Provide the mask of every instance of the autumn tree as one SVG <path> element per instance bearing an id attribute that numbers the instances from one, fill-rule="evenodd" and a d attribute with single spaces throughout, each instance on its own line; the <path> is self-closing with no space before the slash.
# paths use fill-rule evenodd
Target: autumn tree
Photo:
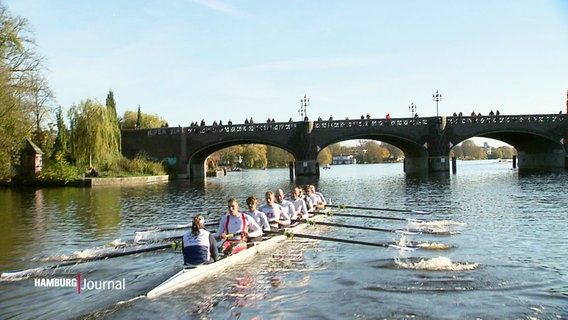
<path id="1" fill-rule="evenodd" d="M 320 165 L 331 164 L 333 161 L 333 155 L 330 147 L 326 147 L 320 151 L 318 155 L 317 160 Z"/>
<path id="2" fill-rule="evenodd" d="M 290 161 L 294 161 L 293 155 L 283 149 L 273 146 L 266 146 L 266 153 L 267 163 L 269 167 L 287 167 Z"/>

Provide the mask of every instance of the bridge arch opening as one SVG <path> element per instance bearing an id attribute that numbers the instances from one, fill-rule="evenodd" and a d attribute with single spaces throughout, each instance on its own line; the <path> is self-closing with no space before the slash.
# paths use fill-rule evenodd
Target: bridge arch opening
<path id="1" fill-rule="evenodd" d="M 408 173 L 413 173 L 424 172 L 428 167 L 428 154 L 426 148 L 422 145 L 408 139 L 386 134 L 371 134 L 367 133 L 361 135 L 340 137 L 325 147 L 330 147 L 334 156 L 338 153 L 343 154 L 349 152 L 354 154 L 354 159 L 359 163 L 403 162 L 403 170 Z M 347 161 L 340 158 L 335 162 Z"/>
<path id="2" fill-rule="evenodd" d="M 203 149 L 196 153 L 187 160 L 188 171 L 191 177 L 199 177 L 204 175 L 213 176 L 226 173 L 227 171 L 249 169 L 281 168 L 288 167 L 290 163 L 295 161 L 295 156 L 290 151 L 278 146 L 270 144 L 256 143 L 251 143 L 248 141 L 233 141 L 229 143 L 223 143 L 211 145 Z"/>

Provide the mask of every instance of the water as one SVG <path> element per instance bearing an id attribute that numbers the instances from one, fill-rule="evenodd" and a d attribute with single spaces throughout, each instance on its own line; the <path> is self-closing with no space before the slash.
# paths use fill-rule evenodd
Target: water
<path id="1" fill-rule="evenodd" d="M 107 251 L 118 252 L 133 248 L 134 232 L 152 226 L 171 226 L 188 223 L 196 213 L 205 214 L 207 221 L 215 221 L 225 212 L 226 200 L 234 196 L 243 204 L 247 195 L 255 195 L 261 199 L 265 191 L 280 188 L 288 191 L 294 183 L 316 182 L 319 189 L 336 204 L 386 208 L 432 210 L 428 216 L 390 211 L 345 210 L 336 212 L 392 217 L 445 219 L 465 224 L 448 228 L 461 233 L 449 236 L 423 234 L 408 238 L 415 242 L 445 244 L 453 249 L 401 251 L 395 249 L 301 239 L 291 240 L 271 253 L 257 256 L 254 262 L 238 265 L 203 282 L 151 300 L 139 297 L 176 271 L 182 258 L 178 251 L 160 250 L 45 270 L 17 280 L 0 280 L 0 319 L 65 319 L 78 317 L 113 319 L 252 319 L 505 319 L 568 319 L 567 215 L 568 199 L 565 195 L 568 185 L 568 173 L 543 173 L 521 174 L 506 164 L 490 161 L 458 162 L 458 174 L 429 177 L 403 175 L 401 164 L 358 165 L 335 166 L 330 170 L 323 170 L 320 180 L 289 180 L 287 169 L 257 170 L 230 173 L 226 176 L 197 182 L 179 181 L 146 186 L 79 189 L 0 189 L 0 271 L 27 269 L 61 263 L 64 258 L 95 256 Z M 304 232 L 331 237 L 384 243 L 400 240 L 396 233 L 318 226 Z M 78 274 L 91 281 L 125 281 L 124 290 L 83 290 L 79 295 L 76 287 L 37 287 L 35 281 L 58 278 L 75 280 Z M 407 227 L 407 222 L 401 221 L 333 216 L 327 221 L 394 229 Z M 433 270 L 441 268 L 448 270 L 475 264 L 477 269 L 458 271 Z"/>

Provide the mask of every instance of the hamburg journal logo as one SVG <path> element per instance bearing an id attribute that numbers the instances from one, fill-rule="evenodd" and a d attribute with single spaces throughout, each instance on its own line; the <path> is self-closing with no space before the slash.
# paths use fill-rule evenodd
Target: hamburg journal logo
<path id="1" fill-rule="evenodd" d="M 96 290 L 124 290 L 126 286 L 124 278 L 117 280 L 90 280 L 86 278 L 82 278 L 80 273 L 76 278 L 38 278 L 34 279 L 34 287 L 54 287 L 61 288 L 63 287 L 76 288 L 78 295 L 83 291 Z"/>

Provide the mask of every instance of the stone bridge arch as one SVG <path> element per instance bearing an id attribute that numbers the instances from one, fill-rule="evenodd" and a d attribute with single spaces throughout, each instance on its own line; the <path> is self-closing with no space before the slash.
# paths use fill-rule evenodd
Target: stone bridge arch
<path id="1" fill-rule="evenodd" d="M 332 143 L 355 139 L 368 139 L 384 141 L 401 149 L 405 154 L 405 168 L 407 173 L 422 172 L 449 172 L 449 155 L 451 146 L 473 137 L 486 137 L 501 140 L 514 146 L 518 151 L 519 169 L 567 168 L 568 117 L 563 114 L 542 115 L 442 117 L 416 118 L 308 121 L 231 125 L 178 127 L 131 130 L 122 130 L 122 153 L 129 158 L 142 151 L 157 160 L 167 159 L 180 178 L 205 176 L 205 159 L 213 152 L 228 146 L 245 143 L 265 144 L 281 148 L 289 152 L 296 159 L 295 172 L 296 176 L 307 175 L 317 175 L 319 167 L 316 159 L 320 150 Z"/>
<path id="2" fill-rule="evenodd" d="M 204 176 L 206 172 L 206 159 L 215 152 L 233 146 L 247 144 L 259 144 L 277 147 L 288 152 L 296 159 L 297 155 L 295 154 L 296 150 L 290 149 L 288 145 L 283 145 L 271 139 L 256 139 L 252 140 L 249 138 L 242 138 L 238 139 L 232 139 L 213 143 L 194 150 L 194 152 L 188 156 L 185 160 L 187 171 L 190 177 L 195 177 Z"/>
<path id="3" fill-rule="evenodd" d="M 350 120 L 328 121 L 314 122 L 314 129 L 312 132 L 313 143 L 322 149 L 332 144 L 339 142 L 356 139 L 364 139 L 375 140 L 385 142 L 397 147 L 403 151 L 405 156 L 405 171 L 408 173 L 414 173 L 427 171 L 429 166 L 429 154 L 428 147 L 431 140 L 430 134 L 432 130 L 436 131 L 436 122 L 432 122 L 429 118 L 405 118 L 401 119 L 372 119 Z"/>
<path id="4" fill-rule="evenodd" d="M 490 138 L 502 141 L 514 147 L 518 153 L 518 166 L 523 169 L 566 168 L 566 142 L 564 138 L 568 136 L 568 126 L 565 115 L 525 115 L 523 116 L 490 116 L 468 117 L 454 117 L 448 118 L 448 140 L 455 145 L 473 137 L 481 137 Z"/>

